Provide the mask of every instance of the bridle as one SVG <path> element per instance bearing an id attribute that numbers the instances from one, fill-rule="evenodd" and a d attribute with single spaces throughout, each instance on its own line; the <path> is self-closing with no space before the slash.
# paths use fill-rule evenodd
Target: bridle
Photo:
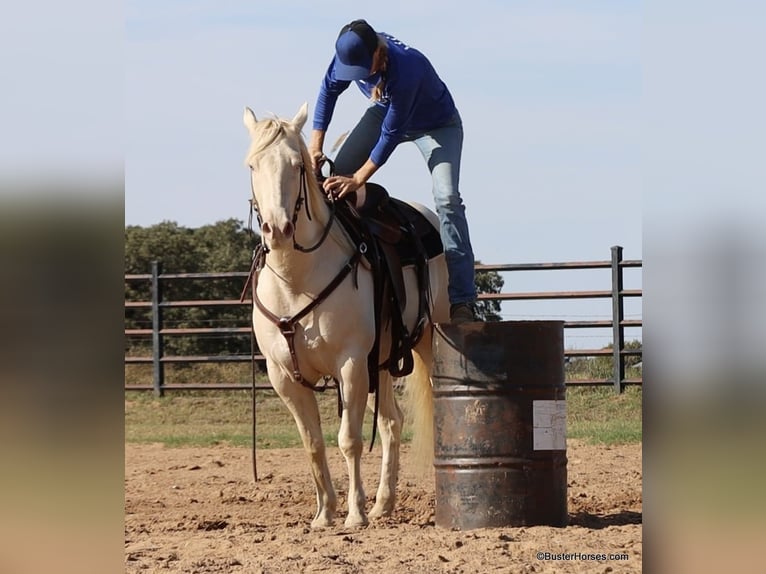
<path id="1" fill-rule="evenodd" d="M 306 216 L 310 222 L 312 219 L 308 197 L 308 187 L 305 163 L 301 163 L 300 170 L 300 178 L 299 189 L 295 204 L 291 221 L 294 229 L 293 238 L 293 248 L 298 251 L 305 253 L 313 252 L 321 246 L 328 236 L 335 219 L 335 199 L 330 195 L 327 200 L 330 208 L 330 215 L 319 239 L 312 247 L 304 247 L 297 242 L 296 237 L 297 221 L 302 207 L 305 203 L 306 209 Z M 262 228 L 263 222 L 255 195 L 254 187 L 251 174 L 250 182 L 251 186 L 251 208 L 249 216 L 248 225 L 252 230 L 252 215 L 255 211 L 260 230 Z M 262 232 L 261 235 L 261 245 L 265 253 L 269 253 L 270 249 L 266 244 Z"/>
<path id="2" fill-rule="evenodd" d="M 278 316 L 267 308 L 258 297 L 257 292 L 258 277 L 265 264 L 266 256 L 270 251 L 261 234 L 261 243 L 254 253 L 250 272 L 241 297 L 242 302 L 252 281 L 252 296 L 254 304 L 262 314 L 278 328 L 287 343 L 293 366 L 292 376 L 295 381 L 312 390 L 323 390 L 327 387 L 318 387 L 305 380 L 300 371 L 294 341 L 296 330 L 296 324 L 330 295 L 357 266 L 362 256 L 368 250 L 365 242 L 358 245 L 354 253 L 333 279 L 313 300 L 297 313 L 291 316 Z M 305 202 L 307 219 L 311 220 L 308 198 L 308 188 L 305 164 L 302 163 L 298 196 L 296 200 L 292 221 L 293 225 L 293 249 L 305 253 L 310 253 L 318 249 L 325 241 L 335 220 L 335 200 L 329 196 L 330 216 L 318 241 L 312 247 L 305 247 L 299 244 L 295 238 L 297 221 L 300 210 Z M 252 230 L 252 211 L 256 212 L 260 228 L 262 220 L 256 199 L 251 175 L 251 206 L 249 226 Z M 332 172 L 334 167 L 330 161 Z"/>

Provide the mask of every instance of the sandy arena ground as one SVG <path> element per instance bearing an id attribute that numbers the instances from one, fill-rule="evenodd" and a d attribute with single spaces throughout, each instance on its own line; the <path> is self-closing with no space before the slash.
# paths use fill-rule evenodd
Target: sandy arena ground
<path id="1" fill-rule="evenodd" d="M 608 573 L 637 573 L 642 571 L 642 445 L 592 446 L 571 439 L 567 445 L 569 527 L 561 528 L 537 526 L 453 531 L 434 526 L 433 517 L 435 504 L 433 483 L 416 477 L 408 466 L 408 448 L 403 446 L 397 508 L 393 515 L 361 529 L 344 529 L 346 480 L 345 463 L 337 448 L 329 448 L 331 470 L 340 501 L 335 528 L 314 531 L 308 527 L 315 511 L 315 496 L 305 455 L 299 449 L 265 450 L 257 452 L 259 482 L 253 482 L 251 450 L 243 448 L 166 448 L 160 445 L 125 445 L 125 559 L 126 573 L 239 573 L 258 574 L 318 572 L 340 574 L 387 572 L 398 573 Z M 363 456 L 363 473 L 370 510 L 377 485 L 381 450 L 377 447 Z M 540 553 L 575 555 L 557 560 L 536 557 Z M 588 554 L 616 555 L 594 561 Z"/>

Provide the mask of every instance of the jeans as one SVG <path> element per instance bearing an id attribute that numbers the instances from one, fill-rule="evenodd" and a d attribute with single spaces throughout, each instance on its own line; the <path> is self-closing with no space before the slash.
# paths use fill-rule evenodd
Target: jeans
<path id="1" fill-rule="evenodd" d="M 430 130 L 408 132 L 402 140 L 415 143 L 425 160 L 432 177 L 432 189 L 436 211 L 440 224 L 440 233 L 445 254 L 449 277 L 448 293 L 451 304 L 474 302 L 476 298 L 476 290 L 474 278 L 474 256 L 471 244 L 465 210 L 458 188 L 463 136 L 462 121 L 457 111 L 452 121 L 444 126 Z M 334 161 L 337 174 L 352 174 L 366 162 L 380 135 L 386 108 L 373 104 L 367 110 L 359 122 L 348 136 Z"/>

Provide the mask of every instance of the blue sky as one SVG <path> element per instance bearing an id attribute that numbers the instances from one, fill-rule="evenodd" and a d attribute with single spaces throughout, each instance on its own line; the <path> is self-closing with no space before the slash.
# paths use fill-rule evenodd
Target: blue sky
<path id="1" fill-rule="evenodd" d="M 623 245 L 626 259 L 641 259 L 640 103 L 641 99 L 641 7 L 639 2 L 473 2 L 468 12 L 461 2 L 428 1 L 420 2 L 172 2 L 130 1 L 126 3 L 125 84 L 125 223 L 146 226 L 168 219 L 191 228 L 231 217 L 247 220 L 248 173 L 242 164 L 248 137 L 240 119 L 245 104 L 259 116 L 272 114 L 291 117 L 306 100 L 312 113 L 318 85 L 331 58 L 338 29 L 353 18 L 365 17 L 376 29 L 390 33 L 426 53 L 453 94 L 466 126 L 460 189 L 467 207 L 475 256 L 486 263 L 598 260 L 608 259 L 611 245 Z M 414 144 L 401 145 L 374 178 L 394 195 L 432 205 L 429 175 Z M 609 274 L 569 273 L 564 277 L 506 276 L 507 291 L 608 289 Z M 341 98 L 327 136 L 328 144 L 355 124 L 368 102 L 353 86 Z M 519 318 L 524 311 L 543 317 L 539 302 L 536 310 L 508 309 L 507 318 Z M 640 287 L 640 272 L 628 280 L 630 288 Z M 547 311 L 560 314 L 552 302 Z"/>

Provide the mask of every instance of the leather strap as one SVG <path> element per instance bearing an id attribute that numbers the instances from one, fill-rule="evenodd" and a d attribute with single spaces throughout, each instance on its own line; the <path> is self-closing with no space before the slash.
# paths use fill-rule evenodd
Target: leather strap
<path id="1" fill-rule="evenodd" d="M 315 386 L 305 380 L 300 371 L 294 342 L 295 332 L 295 325 L 330 295 L 355 268 L 362 256 L 362 249 L 358 249 L 345 265 L 341 269 L 331 282 L 321 291 L 319 295 L 300 311 L 291 317 L 280 317 L 270 311 L 257 296 L 257 289 L 258 275 L 256 274 L 253 283 L 253 302 L 262 314 L 278 327 L 281 333 L 287 342 L 293 365 L 293 376 L 294 380 L 304 386 L 313 390 Z"/>

